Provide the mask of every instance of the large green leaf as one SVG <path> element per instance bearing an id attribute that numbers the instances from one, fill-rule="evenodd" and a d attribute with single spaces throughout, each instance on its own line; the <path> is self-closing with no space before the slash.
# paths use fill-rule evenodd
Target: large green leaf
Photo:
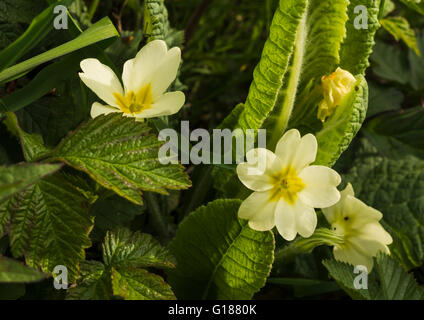
<path id="1" fill-rule="evenodd" d="M 260 232 L 250 229 L 246 220 L 238 220 L 237 213 L 241 200 L 217 200 L 205 206 L 201 207 L 192 213 L 180 224 L 176 237 L 170 244 L 170 249 L 177 259 L 177 268 L 168 272 L 169 281 L 175 291 L 178 298 L 183 299 L 251 299 L 253 295 L 263 287 L 270 272 L 273 260 L 274 238 L 271 232 Z"/>
<path id="2" fill-rule="evenodd" d="M 47 276 L 37 270 L 30 268 L 17 261 L 4 257 L 0 256 L 0 283 L 4 282 L 23 283 L 35 282 L 43 280 Z"/>
<path id="3" fill-rule="evenodd" d="M 7 167 L 0 167 L 0 203 L 4 201 L 10 197 L 14 194 L 22 191 L 26 188 L 35 183 L 44 177 L 48 175 L 52 174 L 60 169 L 62 165 L 54 164 L 20 164 Z M 0 235 L 2 230 L 0 226 Z"/>
<path id="4" fill-rule="evenodd" d="M 370 120 L 367 124 L 364 131 L 365 134 L 383 155 L 389 158 L 400 159 L 409 154 L 424 159 L 424 142 L 422 138 L 424 133 L 424 111 L 422 107 L 417 107 L 401 111 L 383 115 Z"/>
<path id="5" fill-rule="evenodd" d="M 364 300 L 424 300 L 424 288 L 418 286 L 412 275 L 409 274 L 398 265 L 395 260 L 384 254 L 377 255 L 377 262 L 374 270 L 368 275 L 368 289 L 356 289 L 354 286 L 354 279 L 359 275 L 354 273 L 354 267 L 345 263 L 338 262 L 334 260 L 324 260 L 323 263 L 330 273 L 330 274 L 339 284 L 353 299 Z"/>
<path id="6" fill-rule="evenodd" d="M 394 87 L 387 87 L 379 85 L 374 82 L 369 82 L 369 104 L 367 112 L 367 118 L 372 117 L 380 113 L 388 111 L 399 110 L 404 99 L 403 93 L 398 89 Z"/>
<path id="7" fill-rule="evenodd" d="M 421 266 L 424 262 L 424 249 L 421 242 L 424 237 L 424 162 L 412 157 L 401 160 L 393 160 L 377 157 L 368 157 L 370 158 L 359 159 L 351 170 L 344 177 L 344 181 L 352 183 L 356 196 L 369 205 L 377 209 L 383 213 L 382 223 L 385 228 L 393 237 L 393 243 L 390 247 L 393 257 L 408 270 Z"/>
<path id="8" fill-rule="evenodd" d="M 93 220 L 88 213 L 88 203 L 85 197 L 70 184 L 60 175 L 55 175 L 44 179 L 11 198 L 0 207 L 0 230 L 2 234 L 7 229 L 10 240 L 11 250 L 15 258 L 25 255 L 26 263 L 31 266 L 40 268 L 45 272 L 52 272 L 56 265 L 63 265 L 67 267 L 70 281 L 74 280 L 78 270 L 78 263 L 85 258 L 84 249 L 91 245 L 88 234 L 92 227 Z"/>
<path id="9" fill-rule="evenodd" d="M 104 116 L 100 116 L 84 124 L 62 141 L 53 153 L 53 159 L 63 161 L 77 169 L 85 172 L 103 186 L 112 190 L 136 204 L 142 204 L 141 190 L 157 192 L 163 194 L 168 194 L 166 189 L 185 189 L 190 186 L 190 182 L 181 165 L 162 165 L 158 159 L 158 151 L 163 142 L 159 141 L 154 135 L 149 134 L 150 129 L 145 122 L 137 122 L 133 119 L 124 117 L 120 114 L 115 113 Z"/>
<path id="10" fill-rule="evenodd" d="M 132 233 L 127 229 L 121 228 L 113 232 L 107 232 L 103 246 L 103 263 L 96 261 L 86 261 L 81 264 L 81 274 L 76 286 L 68 291 L 68 299 L 78 299 L 89 300 L 110 299 L 114 296 L 118 296 L 128 300 L 164 300 L 176 299 L 169 285 L 159 276 L 144 270 L 149 267 L 164 268 L 171 268 L 175 267 L 173 256 L 170 253 L 148 234 Z"/>
<path id="11" fill-rule="evenodd" d="M 62 45 L 16 65 L 0 72 L 0 83 L 3 83 L 36 67 L 44 63 L 83 48 L 103 40 L 118 36 L 119 35 L 109 18 L 103 18 L 76 38 Z"/>

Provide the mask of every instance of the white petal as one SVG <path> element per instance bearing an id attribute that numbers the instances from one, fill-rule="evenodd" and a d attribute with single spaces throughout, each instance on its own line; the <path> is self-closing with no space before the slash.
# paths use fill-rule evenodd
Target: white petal
<path id="1" fill-rule="evenodd" d="M 90 114 L 93 119 L 100 115 L 106 115 L 110 113 L 121 112 L 120 110 L 114 107 L 108 106 L 103 105 L 97 102 L 96 102 L 94 103 L 93 103 Z"/>
<path id="2" fill-rule="evenodd" d="M 343 210 L 343 217 L 349 216 L 351 221 L 350 228 L 360 230 L 366 225 L 372 223 L 377 223 L 383 217 L 381 212 L 367 205 L 360 200 L 354 197 L 347 195 L 344 201 Z"/>
<path id="3" fill-rule="evenodd" d="M 303 203 L 299 200 L 295 203 L 294 207 L 296 223 L 296 227 L 297 231 L 302 237 L 307 238 L 311 236 L 314 232 L 316 228 L 317 224 L 317 215 L 315 209 Z"/>
<path id="4" fill-rule="evenodd" d="M 237 173 L 240 180 L 247 188 L 256 191 L 264 191 L 269 190 L 273 187 L 271 175 L 283 169 L 279 158 L 272 152 L 264 148 L 251 149 L 246 155 L 247 161 L 249 162 L 239 164 L 237 167 Z"/>
<path id="5" fill-rule="evenodd" d="M 377 241 L 385 245 L 390 245 L 393 241 L 393 240 L 390 234 L 384 229 L 380 223 L 374 222 L 376 223 L 369 223 L 361 228 L 360 232 L 360 236 L 362 239 L 373 240 Z"/>
<path id="6" fill-rule="evenodd" d="M 287 203 L 283 200 L 280 200 L 276 208 L 275 213 L 275 224 L 279 233 L 285 240 L 289 241 L 293 240 L 296 236 L 297 232 L 296 225 L 295 211 L 293 210 L 293 206 Z"/>
<path id="7" fill-rule="evenodd" d="M 101 99 L 109 105 L 117 107 L 116 100 L 113 94 L 115 93 L 124 94 L 122 86 L 119 80 L 111 68 L 101 63 L 96 59 L 86 59 L 81 62 L 81 68 L 83 71 L 83 73 L 79 73 L 81 80 Z"/>
<path id="8" fill-rule="evenodd" d="M 177 46 L 168 51 L 165 57 L 160 64 L 154 73 L 151 84 L 152 84 L 152 95 L 154 100 L 162 95 L 176 78 L 179 67 L 181 60 L 181 51 Z"/>
<path id="9" fill-rule="evenodd" d="M 363 265 L 363 266 L 367 267 L 368 274 L 372 269 L 373 265 L 373 261 L 372 257 L 367 256 L 363 255 L 352 247 L 343 248 L 343 249 L 338 247 L 334 247 L 333 253 L 336 260 L 343 262 L 345 262 L 355 266 Z"/>
<path id="10" fill-rule="evenodd" d="M 276 153 L 282 160 L 284 166 L 291 165 L 299 172 L 307 166 L 315 161 L 318 147 L 317 141 L 314 135 L 310 134 L 300 137 L 300 132 L 296 129 L 291 129 L 285 133 L 278 143 L 276 149 Z"/>
<path id="11" fill-rule="evenodd" d="M 131 59 L 127 61 L 126 61 L 124 65 L 123 70 L 122 78 L 125 90 L 125 92 L 134 91 L 136 91 L 136 89 L 133 84 L 132 82 L 132 78 L 134 67 L 134 63 L 135 59 Z"/>
<path id="12" fill-rule="evenodd" d="M 341 181 L 340 175 L 332 169 L 322 166 L 309 166 L 303 170 L 299 175 L 305 185 L 304 189 L 298 193 L 299 198 L 306 204 L 316 208 L 325 208 L 336 204 L 340 199 L 340 193 L 337 188 Z"/>
<path id="13" fill-rule="evenodd" d="M 131 79 L 131 83 L 135 92 L 146 85 L 152 81 L 153 76 L 157 69 L 160 65 L 165 57 L 167 52 L 167 47 L 166 43 L 162 40 L 155 40 L 150 42 L 142 48 L 136 56 L 134 62 L 132 75 Z"/>
<path id="14" fill-rule="evenodd" d="M 273 201 L 269 201 L 271 194 L 268 190 L 265 192 L 255 192 L 250 195 L 247 199 L 243 201 L 238 211 L 238 215 L 241 219 L 245 219 L 249 220 L 249 225 L 252 229 L 260 231 L 265 231 L 270 230 L 275 226 L 274 219 L 274 214 L 277 202 Z"/>
<path id="15" fill-rule="evenodd" d="M 143 111 L 135 117 L 138 119 L 156 117 L 160 116 L 176 114 L 181 109 L 185 102 L 185 96 L 183 92 L 179 91 L 171 92 L 164 94 L 156 103 L 152 104 L 151 108 Z"/>

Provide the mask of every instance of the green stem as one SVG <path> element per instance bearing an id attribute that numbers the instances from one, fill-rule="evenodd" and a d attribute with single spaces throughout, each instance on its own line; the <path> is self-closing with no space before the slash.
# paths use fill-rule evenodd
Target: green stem
<path id="1" fill-rule="evenodd" d="M 90 5 L 90 6 L 88 10 L 88 20 L 91 22 L 96 11 L 99 4 L 100 0 L 93 0 Z"/>
<path id="2" fill-rule="evenodd" d="M 150 192 L 144 192 L 144 198 L 146 202 L 147 206 L 149 210 L 149 216 L 151 220 L 153 227 L 163 242 L 167 242 L 170 238 L 170 234 L 169 229 L 167 223 L 164 218 L 161 210 L 156 198 L 154 194 Z"/>

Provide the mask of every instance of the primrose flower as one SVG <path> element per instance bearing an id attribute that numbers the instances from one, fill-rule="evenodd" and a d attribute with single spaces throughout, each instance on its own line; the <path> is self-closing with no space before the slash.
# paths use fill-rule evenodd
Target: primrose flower
<path id="1" fill-rule="evenodd" d="M 390 254 L 389 248 L 386 246 L 392 243 L 392 238 L 388 232 L 386 232 L 379 222 L 383 216 L 381 212 L 367 205 L 360 200 L 354 197 L 354 191 L 350 183 L 341 194 L 341 199 L 338 203 L 331 207 L 322 209 L 327 221 L 331 224 L 331 228 L 335 233 L 344 236 L 344 244 L 335 245 L 333 251 L 335 259 L 344 262 L 349 263 L 355 266 L 360 265 L 366 266 L 369 273 L 373 266 L 373 259 L 379 251 Z"/>
<path id="2" fill-rule="evenodd" d="M 340 68 L 337 68 L 335 72 L 327 76 L 322 76 L 322 84 L 324 99 L 320 102 L 318 112 L 318 118 L 323 122 L 334 113 L 335 109 L 340 105 L 344 97 L 351 92 L 352 89 L 357 80 L 355 78 L 352 74 L 347 71 Z"/>
<path id="3" fill-rule="evenodd" d="M 301 137 L 298 130 L 292 129 L 285 133 L 276 146 L 275 153 L 263 148 L 253 149 L 247 153 L 247 163 L 238 164 L 237 171 L 238 177 L 245 186 L 254 191 L 240 206 L 238 214 L 240 218 L 249 220 L 249 226 L 253 229 L 260 231 L 270 230 L 275 226 L 284 239 L 293 240 L 298 233 L 304 237 L 311 237 L 317 225 L 317 218 L 314 208 L 322 208 L 332 206 L 340 200 L 340 194 L 336 187 L 340 184 L 341 179 L 338 173 L 328 167 L 311 165 L 315 160 L 317 152 L 317 141 L 314 135 L 310 134 Z"/>
<path id="4" fill-rule="evenodd" d="M 90 115 L 94 118 L 102 114 L 108 114 L 114 112 L 121 112 L 126 116 L 134 117 L 138 119 L 148 118 L 174 114 L 178 112 L 185 102 L 185 95 L 181 91 L 164 93 L 176 78 L 181 59 L 181 51 L 176 46 L 168 51 L 166 43 L 161 40 L 156 40 L 149 43 L 140 50 L 134 59 L 128 60 L 124 65 L 122 77 L 124 87 L 111 68 L 101 63 L 96 59 L 86 59 L 81 62 L 82 73 L 78 73 L 81 79 L 98 97 L 104 101 L 107 105 L 95 102 L 92 106 Z"/>

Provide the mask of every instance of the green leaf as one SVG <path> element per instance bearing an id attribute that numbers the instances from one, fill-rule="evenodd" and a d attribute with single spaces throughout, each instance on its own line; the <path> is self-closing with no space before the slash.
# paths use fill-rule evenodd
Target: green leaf
<path id="1" fill-rule="evenodd" d="M 408 54 L 408 58 L 410 67 L 410 83 L 413 89 L 417 91 L 422 91 L 424 88 L 424 59 L 423 55 L 419 56 L 413 51 L 409 50 Z M 417 34 L 418 47 L 420 52 L 424 52 L 424 32 L 420 30 Z"/>
<path id="2" fill-rule="evenodd" d="M 22 283 L 26 283 L 35 282 L 43 280 L 47 276 L 37 270 L 28 267 L 17 261 L 4 257 L 0 256 L 0 283 L 5 282 Z"/>
<path id="3" fill-rule="evenodd" d="M 424 237 L 424 162 L 412 157 L 401 160 L 393 160 L 377 157 L 369 157 L 358 160 L 351 170 L 344 177 L 344 181 L 352 183 L 356 196 L 370 206 L 375 208 L 383 213 L 382 226 L 393 236 L 393 243 L 390 248 L 393 257 L 407 270 L 421 266 L 424 262 L 424 249 L 421 242 Z"/>
<path id="4" fill-rule="evenodd" d="M 386 114 L 371 120 L 367 123 L 364 132 L 367 138 L 375 145 L 382 155 L 389 158 L 397 159 L 401 159 L 408 155 L 412 155 L 424 159 L 424 142 L 422 138 L 424 133 L 424 110 L 421 106 L 394 113 Z"/>
<path id="5" fill-rule="evenodd" d="M 386 29 L 389 33 L 393 35 L 397 41 L 401 39 L 410 48 L 420 57 L 420 52 L 417 45 L 417 41 L 416 36 L 414 30 L 410 26 L 408 22 L 405 18 L 401 17 L 390 17 L 379 20 L 384 29 Z"/>
<path id="6" fill-rule="evenodd" d="M 44 177 L 48 175 L 52 174 L 60 169 L 62 165 L 54 164 L 20 164 L 7 167 L 0 167 L 0 203 L 4 201 L 8 198 L 14 194 L 22 191 L 26 188 L 35 183 Z M 0 226 L 0 235 L 2 230 Z"/>
<path id="7" fill-rule="evenodd" d="M 110 299 L 114 296 L 118 296 L 128 300 L 140 300 L 175 299 L 170 286 L 159 276 L 149 272 L 144 269 L 148 267 L 165 268 L 171 268 L 175 267 L 173 258 L 167 249 L 163 247 L 149 235 L 138 232 L 132 234 L 128 229 L 120 228 L 114 232 L 108 232 L 105 238 L 103 246 L 103 263 L 95 261 L 86 261 L 81 264 L 81 274 L 76 286 L 68 291 L 68 299 L 99 300 Z"/>
<path id="8" fill-rule="evenodd" d="M 128 267 L 145 267 L 168 268 L 175 268 L 175 263 L 174 258 L 167 249 L 163 248 L 157 240 L 153 239 L 151 235 L 147 234 L 136 233 L 132 234 L 128 229 L 121 228 L 116 231 L 107 235 L 103 247 L 103 260 L 106 265 L 114 266 L 115 268 Z"/>
<path id="9" fill-rule="evenodd" d="M 0 72 L 0 83 L 6 82 L 14 77 L 32 69 L 44 63 L 70 53 L 78 50 L 103 40 L 118 36 L 119 35 L 109 18 L 103 18 L 76 38 L 60 46 L 39 55 Z"/>
<path id="10" fill-rule="evenodd" d="M 0 52 L 0 71 L 12 65 L 44 39 L 51 30 L 53 30 L 53 19 L 56 17 L 53 12 L 54 7 L 60 5 L 68 6 L 73 1 L 69 0 L 62 0 L 51 5 L 36 17 L 26 31 L 16 40 L 6 48 Z"/>
<path id="11" fill-rule="evenodd" d="M 369 65 L 369 57 L 373 51 L 374 43 L 374 37 L 376 32 L 380 26 L 378 19 L 379 8 L 380 0 L 350 0 L 349 3 L 348 12 L 349 20 L 346 25 L 346 37 L 343 42 L 340 50 L 341 62 L 340 67 L 350 72 L 355 75 L 360 74 L 365 76 L 365 71 Z M 358 16 L 358 13 L 355 13 L 355 8 L 360 5 L 367 7 L 368 21 L 368 28 L 358 30 L 355 26 L 355 20 Z"/>
<path id="12" fill-rule="evenodd" d="M 175 297 L 171 289 L 160 276 L 148 272 L 148 271 L 141 269 L 128 269 L 124 268 L 117 270 L 112 267 L 112 285 L 114 294 L 118 296 L 125 297 L 126 300 L 175 300 Z"/>
<path id="13" fill-rule="evenodd" d="M 404 95 L 401 91 L 394 87 L 385 87 L 377 84 L 373 82 L 369 82 L 369 105 L 367 113 L 367 119 L 381 113 L 388 111 L 399 110 L 404 99 Z"/>
<path id="14" fill-rule="evenodd" d="M 368 289 L 355 289 L 354 284 L 354 280 L 357 275 L 353 271 L 354 267 L 350 265 L 333 260 L 324 260 L 323 263 L 330 273 L 330 274 L 349 295 L 354 299 L 367 300 L 424 300 L 424 288 L 419 286 L 413 277 L 400 267 L 395 260 L 384 254 L 379 254 L 377 257 L 376 269 L 369 274 L 368 285 Z"/>
<path id="15" fill-rule="evenodd" d="M 406 60 L 405 55 L 399 48 L 386 44 L 380 41 L 377 41 L 373 54 L 371 57 L 372 62 L 374 63 L 373 68 L 373 72 L 378 76 L 386 80 L 393 81 L 397 82 L 401 84 L 407 84 L 410 77 L 408 65 Z"/>
<path id="16" fill-rule="evenodd" d="M 236 213 L 242 201 L 234 200 L 217 200 L 205 206 L 201 207 L 192 213 L 180 224 L 176 237 L 170 244 L 170 250 L 177 259 L 177 269 L 167 272 L 169 281 L 179 299 L 251 299 L 253 295 L 263 287 L 270 272 L 273 259 L 274 241 L 272 232 L 258 232 L 249 228 L 246 220 L 239 220 Z"/>
<path id="17" fill-rule="evenodd" d="M 41 135 L 35 134 L 29 134 L 25 132 L 20 128 L 17 117 L 14 113 L 8 112 L 6 114 L 6 118 L 4 122 L 10 132 L 20 140 L 21 145 L 26 160 L 30 162 L 35 161 L 48 154 L 51 151 L 45 147 L 43 139 Z"/>
<path id="18" fill-rule="evenodd" d="M 357 76 L 358 80 L 349 96 L 345 97 L 344 100 L 329 120 L 324 123 L 323 127 L 316 135 L 318 143 L 318 151 L 315 164 L 319 165 L 332 166 L 338 160 L 340 156 L 348 147 L 350 143 L 361 128 L 362 124 L 365 119 L 368 105 L 368 88 L 366 80 L 363 76 Z"/>
<path id="19" fill-rule="evenodd" d="M 25 255 L 26 263 L 30 266 L 39 267 L 46 273 L 52 272 L 56 265 L 63 265 L 67 267 L 70 281 L 74 279 L 78 272 L 78 263 L 85 258 L 84 249 L 91 245 L 88 234 L 94 224 L 88 213 L 88 204 L 86 198 L 60 175 L 55 175 L 45 178 L 9 200 L 0 207 L 0 230 L 8 230 L 12 254 L 15 258 Z"/>
<path id="20" fill-rule="evenodd" d="M 163 194 L 168 194 L 167 189 L 185 189 L 190 186 L 190 182 L 181 165 L 162 165 L 158 159 L 158 150 L 163 143 L 149 133 L 150 128 L 145 124 L 115 113 L 104 116 L 100 116 L 86 123 L 62 141 L 53 154 L 54 158 L 87 173 L 100 184 L 136 204 L 142 205 L 141 190 L 157 192 Z"/>
<path id="21" fill-rule="evenodd" d="M 399 0 L 410 8 L 414 10 L 422 15 L 424 15 L 424 2 L 421 0 Z"/>

